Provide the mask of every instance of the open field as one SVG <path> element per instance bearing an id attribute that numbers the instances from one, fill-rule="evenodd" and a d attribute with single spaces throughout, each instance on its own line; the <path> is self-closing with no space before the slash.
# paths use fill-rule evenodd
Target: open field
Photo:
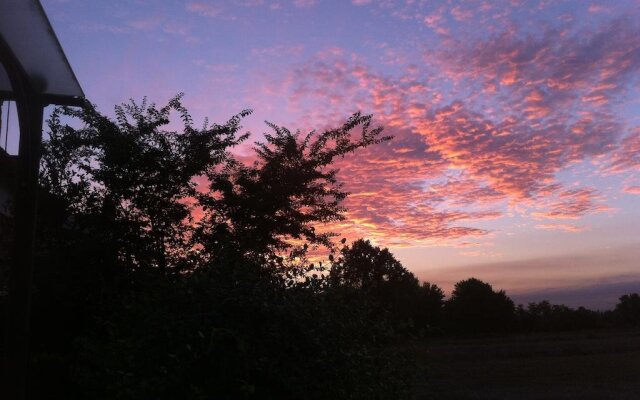
<path id="1" fill-rule="evenodd" d="M 640 399 L 640 331 L 599 331 L 591 332 L 534 334 L 508 337 L 475 339 L 443 339 L 432 341 L 421 356 L 426 367 L 417 385 L 417 398 L 421 400 L 522 399 L 570 399 L 591 400 L 624 399 L 635 400 Z"/>

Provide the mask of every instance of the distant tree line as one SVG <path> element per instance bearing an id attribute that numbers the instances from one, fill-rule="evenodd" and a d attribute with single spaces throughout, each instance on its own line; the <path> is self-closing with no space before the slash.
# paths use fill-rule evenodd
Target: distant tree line
<path id="1" fill-rule="evenodd" d="M 321 230 L 319 226 L 344 219 L 343 200 L 347 197 L 333 165 L 337 158 L 390 139 L 371 123 L 371 116 L 355 114 L 336 129 L 304 134 L 270 124 L 271 132 L 254 145 L 255 161 L 246 164 L 230 151 L 249 137 L 239 132 L 246 110 L 221 125 L 208 123 L 196 128 L 179 95 L 164 106 L 130 103 L 116 107 L 115 120 L 100 114 L 94 107 L 57 109 L 48 121 L 48 134 L 43 151 L 33 316 L 31 398 L 102 399 L 408 399 L 416 370 L 404 343 L 409 339 L 441 335 L 479 334 L 639 325 L 640 301 L 637 294 L 623 296 L 614 312 L 602 313 L 541 302 L 517 307 L 506 294 L 475 278 L 458 282 L 448 300 L 436 284 L 422 283 L 389 252 L 363 240 L 336 243 L 337 234 Z M 329 262 L 310 262 L 310 251 L 325 248 Z M 183 123 L 177 132 L 166 128 L 175 116 Z"/>
<path id="2" fill-rule="evenodd" d="M 388 312 L 396 322 L 396 327 L 420 337 L 445 335 L 561 331 L 591 329 L 640 327 L 640 296 L 636 293 L 621 296 L 614 310 L 601 312 L 587 309 L 583 307 L 573 308 L 544 301 L 515 306 L 504 290 L 496 291 L 490 284 L 475 278 L 471 278 L 457 282 L 449 298 L 445 299 L 444 291 L 436 285 L 428 282 L 420 284 L 417 278 L 409 271 L 386 249 L 381 249 L 364 240 L 359 240 L 343 248 L 341 258 L 334 262 L 329 275 L 330 283 L 336 287 L 347 288 L 358 296 L 369 297 L 371 302 L 382 312 Z"/>

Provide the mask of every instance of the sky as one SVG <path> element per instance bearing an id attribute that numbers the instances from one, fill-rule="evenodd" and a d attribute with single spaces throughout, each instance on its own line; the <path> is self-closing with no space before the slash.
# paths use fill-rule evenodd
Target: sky
<path id="1" fill-rule="evenodd" d="M 350 238 L 364 237 L 389 248 L 420 279 L 434 282 L 449 291 L 455 282 L 473 275 L 503 289 L 518 302 L 549 300 L 601 309 L 612 307 L 621 294 L 640 290 L 640 0 L 580 1 L 291 0 L 125 0 L 45 0 L 41 1 L 88 98 L 108 115 L 117 103 L 144 97 L 161 104 L 180 91 L 197 121 L 206 116 L 220 123 L 247 107 L 255 111 L 243 124 L 256 141 L 266 129 L 265 120 L 294 129 L 309 130 L 337 126 L 357 110 L 371 115 L 395 139 L 339 161 L 340 177 L 352 194 L 347 201 L 347 220 L 333 229 Z M 249 146 L 236 151 L 248 153 Z"/>

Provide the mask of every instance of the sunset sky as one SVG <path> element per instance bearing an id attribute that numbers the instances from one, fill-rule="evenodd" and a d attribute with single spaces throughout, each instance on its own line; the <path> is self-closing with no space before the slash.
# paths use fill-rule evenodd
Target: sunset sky
<path id="1" fill-rule="evenodd" d="M 474 275 L 508 292 L 518 303 L 545 298 L 575 306 L 610 308 L 621 294 L 640 289 L 640 0 L 582 1 L 282 0 L 189 1 L 131 0 L 42 0 L 45 9 L 88 98 L 109 115 L 115 104 L 145 96 L 160 104 L 180 91 L 197 121 L 207 116 L 220 123 L 246 107 L 256 110 L 243 124 L 256 141 L 265 130 L 264 120 L 295 129 L 320 129 L 337 125 L 357 110 L 371 114 L 395 139 L 347 158 L 340 165 L 342 178 L 349 192 L 347 221 L 337 228 L 349 238 L 364 237 L 390 249 L 420 279 L 432 281 L 449 290 L 454 282 Z"/>

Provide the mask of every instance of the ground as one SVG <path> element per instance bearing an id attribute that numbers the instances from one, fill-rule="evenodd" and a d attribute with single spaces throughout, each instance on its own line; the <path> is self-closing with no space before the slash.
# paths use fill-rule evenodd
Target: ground
<path id="1" fill-rule="evenodd" d="M 598 331 L 594 332 L 536 334 L 494 338 L 432 340 L 427 347 L 417 347 L 422 363 L 426 366 L 419 379 L 417 386 L 417 399 L 422 400 L 432 399 L 436 400 L 507 399 L 527 400 L 540 399 L 621 400 L 625 399 L 634 400 L 640 399 L 640 331 Z"/>

